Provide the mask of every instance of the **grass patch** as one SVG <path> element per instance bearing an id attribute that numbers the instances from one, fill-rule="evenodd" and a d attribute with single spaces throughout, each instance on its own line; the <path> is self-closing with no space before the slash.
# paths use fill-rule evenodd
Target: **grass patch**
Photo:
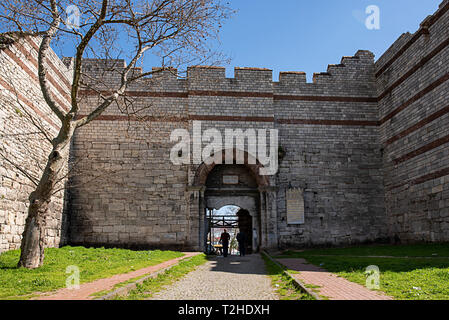
<path id="1" fill-rule="evenodd" d="M 49 248 L 45 249 L 45 258 L 43 267 L 35 269 L 17 268 L 17 264 L 20 256 L 20 250 L 14 250 L 5 252 L 0 255 L 0 299 L 28 299 L 41 293 L 52 291 L 66 286 L 66 279 L 71 274 L 66 274 L 66 270 L 67 266 L 73 265 L 78 267 L 80 271 L 80 283 L 90 282 L 98 279 L 105 278 L 118 274 L 125 273 L 161 263 L 184 255 L 180 252 L 166 251 L 136 251 L 120 249 L 91 248 L 66 246 L 61 248 Z"/>
<path id="2" fill-rule="evenodd" d="M 207 262 L 207 258 L 205 254 L 200 254 L 188 259 L 183 260 L 178 264 L 172 267 L 164 272 L 159 274 L 154 278 L 148 278 L 140 284 L 136 284 L 136 289 L 130 290 L 126 296 L 116 296 L 114 300 L 142 300 L 150 298 L 156 293 L 162 290 L 167 286 L 170 285 L 179 280 L 187 274 L 195 270 L 199 266 Z"/>
<path id="3" fill-rule="evenodd" d="M 270 277 L 272 282 L 272 286 L 276 289 L 276 293 L 280 296 L 280 300 L 314 300 L 314 298 L 298 289 L 295 285 L 292 279 L 285 274 L 282 269 L 267 257 L 266 255 L 262 254 L 262 257 L 265 262 L 267 272 Z"/>
<path id="4" fill-rule="evenodd" d="M 331 249 L 320 250 L 316 249 L 299 252 L 284 252 L 282 256 L 304 258 L 311 263 L 322 267 L 348 280 L 365 285 L 367 275 L 365 271 L 368 266 L 375 265 L 380 268 L 380 290 L 396 299 L 405 300 L 449 300 L 449 269 L 448 244 L 424 244 L 422 245 L 394 246 L 377 246 Z M 392 258 L 367 257 L 372 255 L 393 256 Z"/>

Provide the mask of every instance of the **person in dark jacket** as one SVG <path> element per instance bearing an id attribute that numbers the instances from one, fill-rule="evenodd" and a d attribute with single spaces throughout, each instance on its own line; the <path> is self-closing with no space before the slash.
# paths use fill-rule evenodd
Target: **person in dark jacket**
<path id="1" fill-rule="evenodd" d="M 245 256 L 246 252 L 246 235 L 244 232 L 240 231 L 237 235 L 237 239 L 239 248 L 240 256 Z"/>
<path id="2" fill-rule="evenodd" d="M 224 231 L 221 235 L 220 242 L 222 243 L 223 249 L 223 256 L 226 257 L 228 256 L 228 252 L 230 236 L 226 229 L 224 229 Z"/>

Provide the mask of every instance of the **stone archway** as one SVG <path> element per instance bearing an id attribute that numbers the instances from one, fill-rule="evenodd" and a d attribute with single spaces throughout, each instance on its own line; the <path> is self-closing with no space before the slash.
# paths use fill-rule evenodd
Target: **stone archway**
<path id="1" fill-rule="evenodd" d="M 216 163 L 214 160 L 214 154 L 206 161 L 201 164 L 198 168 L 195 173 L 193 184 L 195 186 L 204 186 L 209 174 L 213 169 L 217 165 L 226 164 L 225 154 L 226 150 L 222 150 L 222 159 L 221 163 Z M 262 187 L 265 186 L 269 186 L 269 181 L 268 176 L 263 176 L 259 174 L 259 171 L 263 166 L 258 160 L 251 155 L 246 152 L 243 152 L 244 156 L 244 164 L 252 173 L 257 182 L 258 186 Z M 237 150 L 233 148 L 233 160 L 235 165 L 236 154 Z"/>
<path id="2" fill-rule="evenodd" d="M 222 163 L 216 163 L 212 161 L 203 162 L 195 171 L 191 188 L 191 199 L 194 203 L 191 207 L 191 212 L 198 208 L 198 215 L 192 214 L 192 219 L 198 218 L 198 246 L 201 251 L 205 251 L 207 240 L 207 224 L 206 213 L 207 209 L 218 209 L 226 205 L 234 205 L 247 210 L 252 220 L 253 234 L 249 235 L 252 240 L 254 250 L 277 247 L 278 238 L 277 231 L 276 193 L 274 187 L 270 185 L 270 178 L 259 174 L 259 169 L 263 167 L 257 159 L 252 158 L 248 153 L 244 153 L 245 163 L 240 165 L 235 163 L 236 150 L 234 148 L 234 164 L 225 164 L 225 151 L 222 152 Z"/>

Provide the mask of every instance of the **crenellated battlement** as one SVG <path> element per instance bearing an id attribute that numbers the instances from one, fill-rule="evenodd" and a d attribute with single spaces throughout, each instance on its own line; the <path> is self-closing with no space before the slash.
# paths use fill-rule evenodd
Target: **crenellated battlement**
<path id="1" fill-rule="evenodd" d="M 329 64 L 326 72 L 313 73 L 313 83 L 307 83 L 307 76 L 305 72 L 299 71 L 287 71 L 279 73 L 279 81 L 273 81 L 273 70 L 266 68 L 234 67 L 234 78 L 226 78 L 226 68 L 217 66 L 188 66 L 185 78 L 178 75 L 178 69 L 152 67 L 153 74 L 138 80 L 129 87 L 135 90 L 152 90 L 159 91 L 163 90 L 188 91 L 206 90 L 213 91 L 229 91 L 246 92 L 250 91 L 261 92 L 273 92 L 277 90 L 286 91 L 292 90 L 295 95 L 299 90 L 306 94 L 309 89 L 319 90 L 321 86 L 323 90 L 330 86 L 338 84 L 340 88 L 342 84 L 347 83 L 352 86 L 374 81 L 374 55 L 370 51 L 358 50 L 355 55 L 342 57 L 340 64 Z M 97 76 L 103 80 L 97 83 L 105 83 L 112 86 L 119 84 L 121 71 L 127 66 L 123 59 L 108 60 L 85 59 L 82 69 L 94 80 Z M 143 71 L 140 67 L 133 70 L 134 75 L 141 75 Z"/>
<path id="2" fill-rule="evenodd" d="M 402 34 L 385 52 L 375 63 L 376 71 L 376 76 L 379 76 L 387 70 L 391 65 L 393 61 L 401 57 L 408 59 L 418 58 L 416 54 L 415 57 L 409 57 L 403 54 L 407 51 L 411 52 L 414 50 L 419 51 L 420 47 L 427 48 L 432 47 L 431 43 L 427 43 L 432 41 L 439 42 L 443 41 L 447 36 L 449 28 L 449 22 L 447 18 L 449 15 L 449 0 L 443 0 L 439 5 L 438 10 L 433 14 L 426 17 L 421 23 L 417 31 L 413 33 L 407 32 Z"/>
<path id="3" fill-rule="evenodd" d="M 300 71 L 294 72 L 296 71 L 293 71 L 289 72 L 280 72 L 279 77 L 279 83 L 286 84 L 298 85 L 307 83 L 307 76 L 305 72 Z"/>

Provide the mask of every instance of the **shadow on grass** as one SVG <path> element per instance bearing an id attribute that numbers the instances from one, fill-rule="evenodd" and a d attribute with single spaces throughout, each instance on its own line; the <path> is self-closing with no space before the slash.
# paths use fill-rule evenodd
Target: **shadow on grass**
<path id="1" fill-rule="evenodd" d="M 427 257 L 431 258 L 435 257 L 449 257 L 449 243 L 423 243 L 419 244 L 397 245 L 365 245 L 336 248 L 316 248 L 301 250 L 286 250 L 281 254 L 284 256 L 297 256 L 301 257 L 303 254 L 312 255 L 324 255 L 347 256 L 381 256 L 404 257 Z"/>
<path id="2" fill-rule="evenodd" d="M 414 258 L 401 259 L 395 258 L 374 258 L 344 257 L 332 257 L 310 256 L 306 255 L 302 257 L 314 265 L 322 267 L 331 272 L 345 272 L 364 271 L 368 266 L 373 265 L 378 266 L 382 272 L 390 271 L 393 272 L 408 272 L 425 269 L 445 269 L 449 268 L 449 258 L 441 258 L 429 260 L 430 259 Z M 310 271 L 317 271 L 311 265 L 310 267 Z M 298 271 L 305 271 L 304 269 L 302 270 L 295 270 Z"/>
<path id="3" fill-rule="evenodd" d="M 365 270 L 367 266 L 376 265 L 383 271 L 402 272 L 407 272 L 424 269 L 444 269 L 449 268 L 449 243 L 443 243 L 441 244 L 430 244 L 398 245 L 394 246 L 390 245 L 362 246 L 342 248 L 313 249 L 301 251 L 297 251 L 287 250 L 275 258 L 302 258 L 314 265 L 322 267 L 331 272 L 352 272 Z M 308 267 L 303 265 L 298 271 L 306 271 L 306 269 L 311 269 L 308 271 L 316 271 L 313 266 Z"/>
<path id="4" fill-rule="evenodd" d="M 434 253 L 440 254 L 446 250 L 447 244 L 434 246 L 424 245 L 416 246 L 403 246 L 391 247 L 349 248 L 317 250 L 308 250 L 301 252 L 284 252 L 281 258 L 303 258 L 311 265 L 300 265 L 295 270 L 300 272 L 309 269 L 316 272 L 329 271 L 349 280 L 366 286 L 367 275 L 366 271 L 368 266 L 376 265 L 379 269 L 380 290 L 396 299 L 411 300 L 449 300 L 449 257 L 443 256 L 437 257 Z M 369 255 L 380 253 L 391 256 L 395 253 L 396 257 L 353 256 L 355 253 Z M 404 253 L 408 253 L 409 257 L 404 258 Z M 422 255 L 426 257 L 418 257 Z"/>

